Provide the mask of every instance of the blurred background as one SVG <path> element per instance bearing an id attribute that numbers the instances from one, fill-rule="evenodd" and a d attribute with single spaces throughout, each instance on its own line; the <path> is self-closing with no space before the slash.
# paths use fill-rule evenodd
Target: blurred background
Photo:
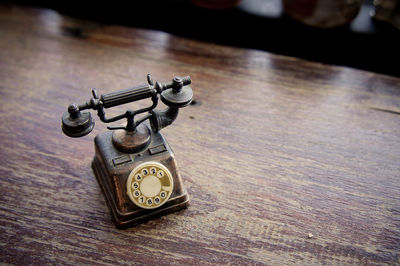
<path id="1" fill-rule="evenodd" d="M 400 77 L 400 0 L 207 0 L 190 0 L 102 1 L 88 2 L 32 0 L 7 1 L 7 3 L 54 9 L 64 15 L 109 24 L 159 30 L 188 38 L 232 46 L 262 50 L 278 54 L 297 57 L 313 61 L 351 67 Z M 79 29 L 71 29 L 71 34 L 80 35 Z"/>

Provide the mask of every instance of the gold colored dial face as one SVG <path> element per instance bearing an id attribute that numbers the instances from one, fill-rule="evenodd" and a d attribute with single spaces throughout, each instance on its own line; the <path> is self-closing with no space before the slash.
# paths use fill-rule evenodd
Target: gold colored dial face
<path id="1" fill-rule="evenodd" d="M 157 162 L 147 162 L 139 165 L 131 171 L 127 181 L 127 193 L 132 202 L 136 205 L 142 208 L 149 209 L 157 208 L 167 202 L 172 193 L 173 187 L 173 180 L 170 171 L 163 165 Z"/>

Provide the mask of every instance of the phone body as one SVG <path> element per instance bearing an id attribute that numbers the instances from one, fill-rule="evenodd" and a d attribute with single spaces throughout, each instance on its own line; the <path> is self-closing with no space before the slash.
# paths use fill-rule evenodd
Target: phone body
<path id="1" fill-rule="evenodd" d="M 118 228 L 124 228 L 141 223 L 159 216 L 182 209 L 187 207 L 189 203 L 189 198 L 187 193 L 182 185 L 182 180 L 173 151 L 161 132 L 151 132 L 151 140 L 147 148 L 141 151 L 134 153 L 126 153 L 118 151 L 112 144 L 112 136 L 113 132 L 109 132 L 100 133 L 95 139 L 95 155 L 92 163 L 92 167 L 101 188 L 103 192 L 114 221 Z M 165 167 L 169 172 L 172 178 L 172 184 L 166 189 L 160 188 L 159 191 L 140 191 L 145 188 L 145 180 L 155 176 L 160 179 L 156 174 L 165 169 L 160 169 L 159 164 Z M 132 200 L 132 195 L 145 205 L 137 204 Z M 141 180 L 134 176 L 138 171 L 143 175 Z M 156 202 L 158 196 L 160 200 L 161 206 Z M 136 181 L 140 181 L 138 187 L 134 185 Z M 140 195 L 135 195 L 136 188 L 140 193 Z M 133 176 L 133 179 L 128 182 L 129 176 Z M 155 182 L 148 181 L 146 184 L 150 182 L 154 186 Z M 168 198 L 165 202 L 161 202 L 164 198 Z M 167 195 L 162 195 L 163 192 L 167 192 Z M 148 174 L 142 169 L 147 169 Z M 157 169 L 155 174 L 153 168 Z M 156 208 L 146 208 L 147 206 Z M 140 168 L 141 164 L 145 167 Z M 130 198 L 129 191 L 132 193 Z"/>
<path id="2" fill-rule="evenodd" d="M 165 83 L 153 82 L 149 74 L 147 84 L 98 96 L 96 91 L 92 90 L 93 98 L 83 104 L 69 104 L 68 111 L 62 115 L 62 130 L 67 136 L 75 138 L 90 134 L 95 124 L 88 109 L 96 109 L 101 122 L 110 123 L 123 119 L 127 119 L 126 127 L 108 127 L 109 131 L 101 133 L 95 137 L 95 155 L 92 162 L 92 167 L 101 188 L 115 224 L 119 228 L 126 228 L 168 213 L 174 212 L 187 207 L 189 203 L 189 196 L 183 186 L 182 180 L 173 151 L 160 130 L 172 124 L 178 116 L 179 109 L 189 105 L 193 97 L 192 89 L 188 85 L 192 82 L 189 76 L 182 78 L 176 77 L 170 82 Z M 137 110 L 128 110 L 123 114 L 110 118 L 106 117 L 104 109 L 149 98 L 153 101 L 151 106 Z M 160 96 L 167 108 L 163 110 L 155 110 Z M 148 112 L 136 121 L 135 116 Z"/>

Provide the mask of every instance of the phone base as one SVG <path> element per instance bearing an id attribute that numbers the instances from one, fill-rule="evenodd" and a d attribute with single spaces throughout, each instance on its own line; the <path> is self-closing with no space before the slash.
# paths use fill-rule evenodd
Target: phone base
<path id="1" fill-rule="evenodd" d="M 111 143 L 112 132 L 107 132 L 98 135 L 95 139 L 95 144 L 96 154 L 92 162 L 92 167 L 96 177 L 105 197 L 105 200 L 111 212 L 116 227 L 121 229 L 133 226 L 166 214 L 186 208 L 189 204 L 189 197 L 182 185 L 182 181 L 178 172 L 174 155 L 168 144 L 160 133 L 156 133 L 152 132 L 152 141 L 147 149 L 135 154 L 120 153 Z M 141 208 L 135 205 L 128 197 L 126 191 L 126 183 L 130 172 L 139 164 L 150 161 L 159 162 L 168 168 L 172 175 L 174 186 L 173 192 L 168 200 L 162 205 L 156 208 L 150 209 Z M 164 148 L 160 149 L 160 145 Z"/>

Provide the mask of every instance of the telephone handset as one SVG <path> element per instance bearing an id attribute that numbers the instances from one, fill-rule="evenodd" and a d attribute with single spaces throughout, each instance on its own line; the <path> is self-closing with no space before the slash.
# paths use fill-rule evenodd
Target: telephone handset
<path id="1" fill-rule="evenodd" d="M 101 133 L 95 137 L 95 154 L 92 165 L 95 175 L 102 190 L 117 227 L 124 228 L 187 207 L 189 203 L 189 197 L 183 186 L 182 181 L 173 152 L 168 143 L 160 132 L 161 129 L 173 123 L 177 116 L 180 108 L 187 106 L 191 103 L 193 96 L 192 90 L 188 85 L 192 83 L 189 76 L 182 78 L 176 77 L 170 82 L 162 83 L 153 81 L 149 73 L 147 77 L 148 84 L 138 86 L 98 96 L 96 90 L 92 90 L 93 97 L 85 103 L 80 105 L 74 104 L 69 105 L 68 110 L 62 117 L 62 130 L 68 137 L 81 137 L 90 133 L 94 126 L 94 121 L 87 109 L 97 110 L 97 114 L 102 122 L 109 123 L 124 119 L 128 119 L 125 127 L 106 127 L 111 130 Z M 148 98 L 152 101 L 151 106 L 136 110 L 129 110 L 118 116 L 107 118 L 104 109 Z M 163 103 L 168 107 L 164 110 L 155 110 L 158 103 L 159 95 Z M 148 112 L 136 121 L 135 115 Z"/>

